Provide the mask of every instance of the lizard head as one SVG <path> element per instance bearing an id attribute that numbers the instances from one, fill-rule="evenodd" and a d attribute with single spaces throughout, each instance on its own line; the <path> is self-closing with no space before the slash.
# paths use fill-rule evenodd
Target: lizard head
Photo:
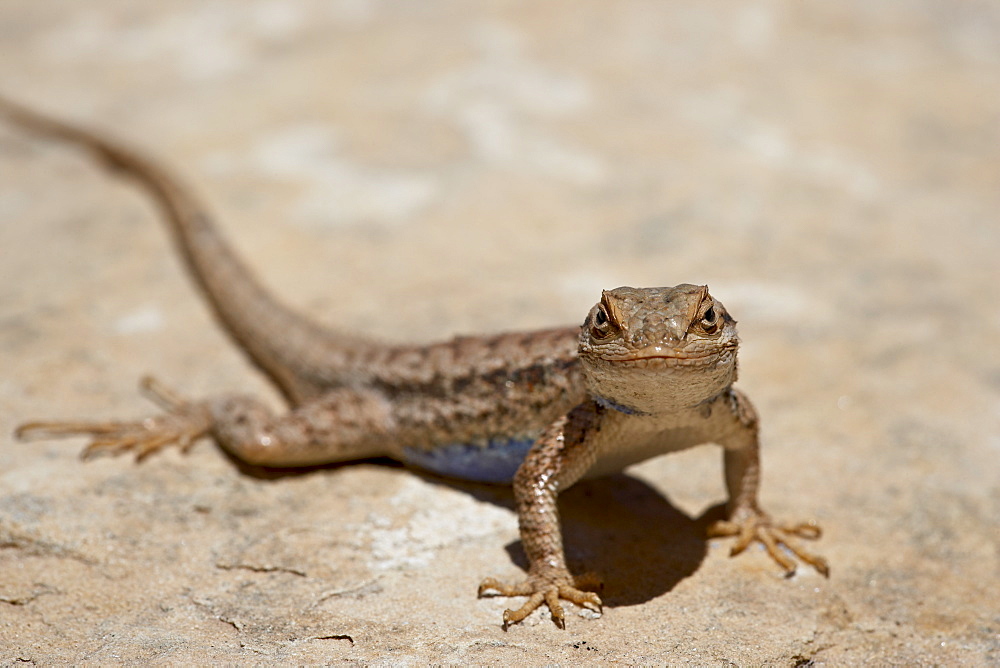
<path id="1" fill-rule="evenodd" d="M 593 307 L 582 327 L 579 339 L 579 355 L 590 392 L 600 401 L 625 412 L 652 413 L 695 405 L 718 394 L 735 380 L 738 339 L 734 320 L 721 303 L 709 294 L 707 286 L 682 284 L 674 287 L 641 289 L 625 287 L 604 291 L 600 302 Z"/>

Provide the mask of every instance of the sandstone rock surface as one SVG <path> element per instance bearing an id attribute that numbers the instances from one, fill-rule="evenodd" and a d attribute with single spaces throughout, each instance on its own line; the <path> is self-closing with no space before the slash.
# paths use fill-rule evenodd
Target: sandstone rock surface
<path id="1" fill-rule="evenodd" d="M 1000 663 L 998 458 L 1000 454 L 1000 9 L 985 1 L 702 2 L 270 0 L 49 2 L 6 0 L 0 10 L 0 89 L 4 94 L 125 137 L 166 160 L 206 197 L 239 250 L 278 293 L 331 324 L 390 339 L 431 340 L 456 334 L 578 323 L 604 287 L 706 282 L 741 322 L 743 386 L 764 416 L 764 503 L 776 516 L 819 519 L 827 533 L 816 547 L 833 565 L 829 581 L 806 568 L 787 581 L 759 549 L 729 560 L 727 542 L 703 539 L 707 518 L 724 499 L 719 451 L 711 446 L 650 462 L 570 491 L 563 503 L 570 561 L 606 577 L 604 618 L 571 616 L 563 632 L 539 614 L 505 634 L 499 624 L 505 600 L 475 600 L 483 576 L 517 577 L 523 564 L 510 497 L 504 490 L 452 485 L 378 461 L 269 477 L 242 470 L 206 441 L 187 456 L 171 451 L 137 465 L 126 457 L 79 463 L 80 442 L 16 443 L 11 429 L 26 418 L 141 416 L 151 408 L 135 391 L 136 379 L 148 372 L 194 396 L 239 389 L 279 399 L 227 341 L 193 291 L 149 202 L 78 154 L 0 126 L 0 663 L 361 663 L 805 665 L 983 665 Z"/>

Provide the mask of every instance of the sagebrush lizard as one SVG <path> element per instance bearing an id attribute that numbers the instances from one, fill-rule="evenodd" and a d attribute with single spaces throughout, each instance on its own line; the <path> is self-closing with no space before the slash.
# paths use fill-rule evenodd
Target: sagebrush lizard
<path id="1" fill-rule="evenodd" d="M 605 291 L 579 327 L 455 339 L 431 345 L 388 345 L 326 329 L 286 307 L 261 286 L 228 245 L 195 195 L 157 162 L 111 139 L 0 100 L 0 110 L 8 119 L 32 131 L 81 146 L 142 185 L 162 208 L 180 251 L 223 327 L 283 392 L 291 409 L 278 415 L 256 398 L 234 394 L 188 401 L 149 379 L 143 382 L 165 411 L 145 420 L 116 422 L 33 422 L 20 426 L 17 434 L 50 437 L 86 435 L 93 438 L 83 454 L 133 452 L 141 459 L 168 445 L 186 449 L 203 436 L 212 436 L 225 451 L 250 464 L 284 468 L 384 455 L 447 477 L 513 485 L 522 542 L 530 564 L 527 579 L 513 586 L 487 578 L 478 592 L 530 597 L 520 608 L 504 612 L 504 626 L 520 621 L 544 602 L 558 626 L 565 626 L 561 598 L 600 611 L 596 576 L 574 577 L 566 567 L 556 500 L 559 493 L 583 478 L 608 474 L 653 456 L 709 442 L 723 446 L 729 518 L 712 526 L 711 536 L 735 536 L 734 555 L 758 540 L 788 574 L 796 568 L 788 552 L 827 575 L 827 562 L 803 549 L 794 537 L 816 538 L 821 533 L 815 523 L 779 524 L 762 511 L 757 502 L 760 474 L 757 415 L 747 397 L 733 387 L 737 372 L 737 335 L 734 320 L 704 286 L 684 284 L 668 288 L 619 288 Z"/>

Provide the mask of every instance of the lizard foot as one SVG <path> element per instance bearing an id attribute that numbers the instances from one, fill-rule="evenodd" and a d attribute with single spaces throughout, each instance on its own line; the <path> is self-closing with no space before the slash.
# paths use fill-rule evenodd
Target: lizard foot
<path id="1" fill-rule="evenodd" d="M 57 438 L 77 436 L 90 436 L 92 440 L 81 453 L 81 458 L 87 459 L 99 454 L 117 455 L 128 451 L 135 452 L 137 462 L 168 445 L 176 444 L 184 452 L 188 451 L 196 440 L 209 432 L 212 426 L 212 418 L 207 406 L 201 403 L 187 401 L 152 378 L 146 377 L 139 383 L 143 392 L 164 409 L 165 413 L 138 421 L 38 421 L 21 424 L 14 433 L 19 438 Z"/>
<path id="2" fill-rule="evenodd" d="M 766 514 L 759 510 L 743 515 L 736 516 L 732 519 L 715 522 L 708 530 L 709 537 L 736 537 L 736 541 L 731 550 L 731 557 L 742 553 L 754 540 L 762 543 L 770 556 L 785 570 L 786 577 L 792 576 L 796 570 L 796 563 L 780 547 L 784 547 L 802 561 L 812 566 L 825 577 L 829 577 L 829 565 L 825 559 L 806 550 L 800 545 L 796 538 L 812 540 L 818 539 L 822 533 L 820 528 L 813 520 L 796 524 L 777 524 Z"/>
<path id="3" fill-rule="evenodd" d="M 533 574 L 520 583 L 513 585 L 503 583 L 493 578 L 484 579 L 478 588 L 478 596 L 529 596 L 528 600 L 517 610 L 506 609 L 503 615 L 503 628 L 505 632 L 511 624 L 519 623 L 544 603 L 549 609 L 553 620 L 558 628 L 565 629 L 565 617 L 563 607 L 559 600 L 566 600 L 599 613 L 602 613 L 602 601 L 594 591 L 602 588 L 601 580 L 593 572 L 575 577 L 563 568 L 550 571 Z"/>

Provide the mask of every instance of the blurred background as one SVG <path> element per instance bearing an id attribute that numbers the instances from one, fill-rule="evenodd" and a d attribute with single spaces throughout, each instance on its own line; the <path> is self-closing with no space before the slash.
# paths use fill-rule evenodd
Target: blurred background
<path id="1" fill-rule="evenodd" d="M 853 663 L 866 661 L 980 665 L 999 661 L 1000 612 L 986 591 L 1000 575 L 997 464 L 1000 453 L 1000 4 L 983 0 L 600 2 L 287 0 L 133 1 L 4 0 L 0 13 L 0 94 L 131 141 L 163 159 L 208 201 L 232 241 L 277 293 L 333 326 L 388 339 L 415 340 L 580 322 L 603 288 L 706 282 L 741 323 L 742 386 L 755 399 L 764 421 L 764 504 L 779 516 L 820 518 L 828 534 L 816 547 L 834 566 L 830 582 L 805 574 L 784 583 L 760 554 L 727 560 L 728 545 L 714 541 L 700 558 L 648 569 L 675 572 L 635 601 L 620 600 L 599 622 L 576 619 L 562 636 L 546 623 L 503 636 L 497 625 L 504 602 L 475 602 L 477 578 L 515 567 L 501 546 L 517 540 L 511 513 L 396 469 L 355 467 L 272 483 L 244 477 L 209 446 L 136 468 L 123 458 L 80 467 L 76 443 L 15 444 L 8 434 L 24 418 L 133 415 L 149 409 L 134 393 L 134 379 L 149 370 L 194 396 L 236 389 L 273 394 L 220 333 L 185 278 L 153 209 L 139 193 L 102 173 L 88 158 L 0 126 L 0 524 L 10 550 L 0 550 L 0 601 L 20 600 L 0 622 L 4 661 L 167 660 L 370 660 L 403 655 L 422 662 L 619 660 L 628 662 Z M 213 569 L 214 557 L 282 522 L 293 506 L 296 527 L 320 536 L 297 552 L 326 553 L 340 531 L 381 591 L 301 621 L 303 596 L 273 573 L 265 583 Z M 718 452 L 702 450 L 643 464 L 630 474 L 672 510 L 678 532 L 723 498 Z M 389 539 L 355 507 L 359 495 L 408 537 L 385 554 L 420 548 L 428 561 L 382 558 L 373 546 Z M 368 640 L 350 645 L 308 644 L 287 625 L 331 625 Z M 424 536 L 394 502 L 404 490 L 420 506 L 443 507 L 439 526 Z M 257 524 L 226 519 L 234 501 L 254 509 Z M 190 524 L 191 493 L 218 511 Z M 40 640 L 44 624 L 55 624 L 73 650 Z M 567 644 L 577 631 L 599 644 L 598 655 Z M 602 552 L 584 527 L 575 553 Z M 303 593 L 331 587 L 328 574 L 303 586 Z M 178 594 L 195 580 L 216 594 Z M 273 597 L 245 603 L 241 586 Z M 264 565 L 301 557 L 268 553 Z M 136 516 L 135 498 L 150 504 L 148 516 Z M 358 523 L 325 523 L 355 511 Z M 449 601 L 419 599 L 422 586 Z"/>

